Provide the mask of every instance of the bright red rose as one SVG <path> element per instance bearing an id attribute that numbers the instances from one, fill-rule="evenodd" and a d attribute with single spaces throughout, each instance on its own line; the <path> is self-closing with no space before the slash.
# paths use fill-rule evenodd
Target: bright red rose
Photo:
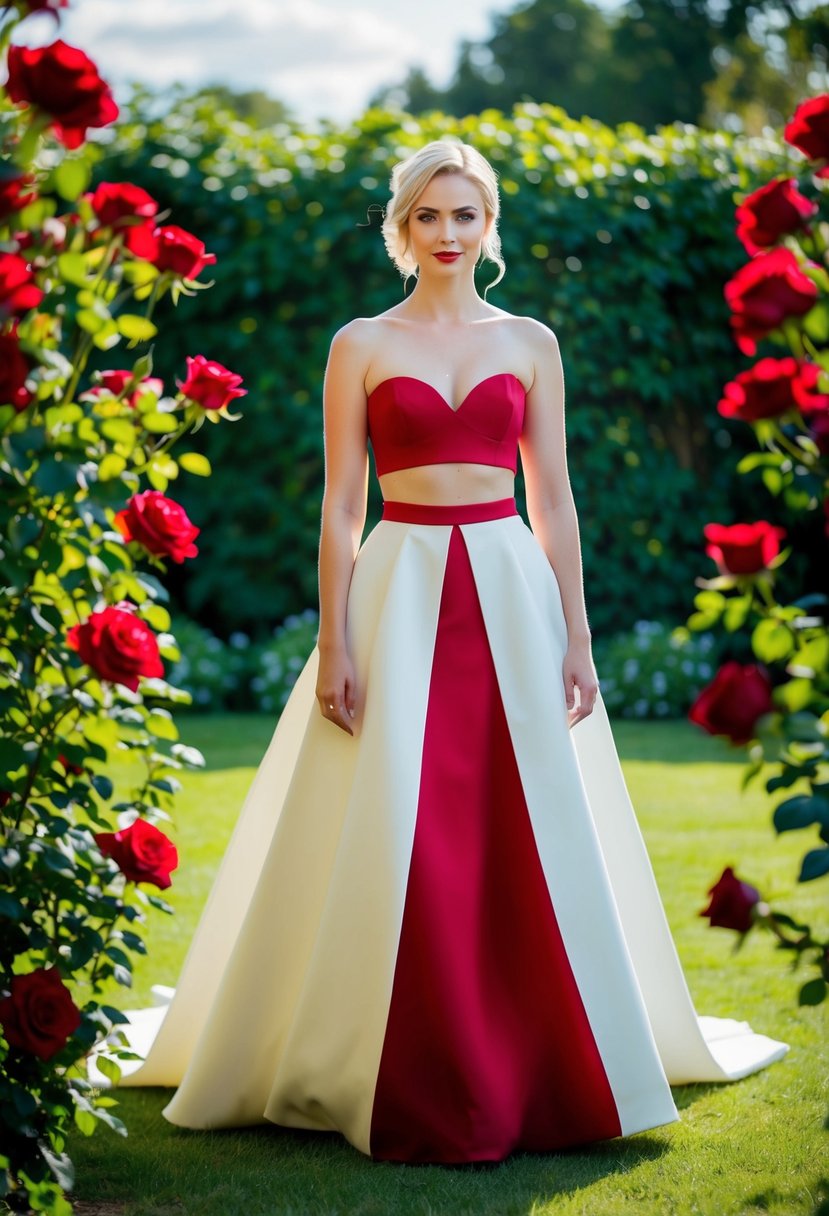
<path id="1" fill-rule="evenodd" d="M 718 671 L 713 681 L 702 690 L 690 708 L 687 718 L 713 735 L 725 735 L 736 745 L 747 744 L 753 737 L 756 723 L 762 715 L 772 712 L 774 707 L 771 697 L 772 685 L 764 670 L 756 664 L 743 665 L 730 659 Z"/>
<path id="2" fill-rule="evenodd" d="M 774 246 L 783 235 L 797 231 L 818 211 L 818 206 L 798 191 L 796 181 L 792 178 L 772 180 L 748 196 L 736 210 L 737 236 L 749 254 L 753 255 L 768 247 Z"/>
<path id="3" fill-rule="evenodd" d="M 137 690 L 140 677 L 163 677 L 164 672 L 155 635 L 145 622 L 138 618 L 131 607 L 108 606 L 102 611 L 92 613 L 84 623 L 73 626 L 67 633 L 67 642 L 96 673 L 100 678 L 124 685 L 133 692 Z"/>
<path id="4" fill-rule="evenodd" d="M 36 175 L 32 173 L 22 173 L 16 172 L 8 177 L 4 170 L 0 178 L 0 219 L 4 219 L 16 212 L 21 210 L 37 197 L 37 190 L 31 190 L 27 192 L 27 188 L 36 182 Z"/>
<path id="5" fill-rule="evenodd" d="M 799 104 L 784 130 L 784 138 L 801 151 L 810 159 L 816 160 L 829 158 L 829 94 L 822 94 L 804 101 Z M 818 176 L 826 176 L 829 171 L 829 166 L 819 171 Z"/>
<path id="6" fill-rule="evenodd" d="M 718 411 L 722 416 L 750 423 L 767 418 L 776 418 L 791 411 L 809 408 L 814 400 L 813 391 L 816 387 L 819 368 L 815 365 L 791 356 L 781 358 L 765 357 L 738 375 L 723 388 L 723 396 L 717 404 Z"/>
<path id="7" fill-rule="evenodd" d="M 121 397 L 127 385 L 133 377 L 133 369 L 109 369 L 99 373 L 101 382 L 80 394 L 78 399 L 84 401 L 93 401 L 105 395 L 111 395 L 115 397 Z M 125 403 L 132 408 L 136 407 L 138 399 L 143 392 L 151 391 L 160 397 L 163 393 L 163 382 L 160 378 L 146 377 L 138 382 L 138 386 L 124 398 Z"/>
<path id="8" fill-rule="evenodd" d="M 124 222 L 136 218 L 146 220 L 155 216 L 158 210 L 158 203 L 142 188 L 130 182 L 104 182 L 99 184 L 95 191 L 84 196 L 89 202 L 101 226 L 111 228 L 119 228 L 135 226 Z"/>
<path id="9" fill-rule="evenodd" d="M 177 277 L 194 280 L 204 267 L 216 263 L 216 255 L 212 253 L 205 253 L 205 244 L 193 235 L 177 225 L 155 226 L 149 239 L 147 232 L 140 233 L 137 239 L 141 242 L 139 248 L 145 248 L 145 252 L 137 254 L 154 264 L 160 272 L 170 271 Z M 151 238 L 152 248 L 148 245 Z"/>
<path id="10" fill-rule="evenodd" d="M 758 573 L 767 568 L 769 564 L 780 553 L 780 541 L 786 537 L 786 530 L 764 521 L 758 521 L 748 524 L 741 523 L 729 526 L 713 523 L 706 525 L 703 530 L 705 538 L 709 543 L 704 550 L 717 564 L 722 574 L 749 575 Z"/>
<path id="11" fill-rule="evenodd" d="M 103 853 L 114 859 L 126 878 L 135 882 L 149 882 L 164 890 L 171 885 L 170 872 L 178 867 L 178 855 L 175 845 L 156 827 L 143 819 L 136 819 L 129 827 L 113 833 L 94 833 L 94 839 Z"/>
<path id="12" fill-rule="evenodd" d="M 201 530 L 192 524 L 182 506 L 157 490 L 147 490 L 132 497 L 124 510 L 117 513 L 114 522 L 127 541 L 137 541 L 151 553 L 162 556 L 168 556 L 178 563 L 197 555 L 198 550 L 193 541 Z"/>
<path id="13" fill-rule="evenodd" d="M 81 49 L 73 47 L 59 39 L 45 47 L 33 48 L 17 45 L 9 45 L 7 92 L 13 102 L 29 105 L 52 117 L 50 125 L 55 137 L 69 149 L 76 149 L 85 142 L 88 128 L 100 128 L 115 120 L 119 112 L 108 84 L 99 76 L 96 65 Z"/>
<path id="14" fill-rule="evenodd" d="M 726 866 L 718 882 L 706 893 L 711 897 L 708 906 L 700 912 L 700 916 L 709 916 L 711 927 L 723 927 L 745 934 L 753 924 L 753 910 L 760 900 L 760 895 L 757 889 L 745 882 L 738 880 L 732 868 Z"/>
<path id="15" fill-rule="evenodd" d="M 21 316 L 41 303 L 45 293 L 35 284 L 33 269 L 27 260 L 15 253 L 0 253 L 0 320 L 11 315 Z"/>
<path id="16" fill-rule="evenodd" d="M 727 282 L 724 289 L 725 299 L 732 313 L 730 320 L 735 340 L 741 351 L 748 355 L 756 354 L 756 341 L 765 337 L 780 326 L 786 318 L 804 315 L 814 306 L 818 292 L 817 285 L 804 274 L 794 254 L 787 248 L 779 248 L 756 255 Z"/>
<path id="17" fill-rule="evenodd" d="M 55 966 L 12 977 L 9 995 L 0 1000 L 0 1019 L 5 1037 L 10 1045 L 31 1053 L 45 1061 L 52 1057 L 65 1046 L 69 1038 L 80 1026 L 81 1015 Z"/>
<path id="18" fill-rule="evenodd" d="M 21 412 L 34 400 L 35 394 L 25 386 L 25 381 L 34 365 L 32 360 L 20 347 L 15 325 L 10 333 L 0 335 L 0 404 L 11 404 L 17 412 Z"/>
<path id="19" fill-rule="evenodd" d="M 231 372 L 219 362 L 207 359 L 204 355 L 187 356 L 187 376 L 184 382 L 175 381 L 181 392 L 191 400 L 202 406 L 205 410 L 220 411 L 233 399 L 247 394 L 247 390 L 239 388 L 243 376 Z"/>

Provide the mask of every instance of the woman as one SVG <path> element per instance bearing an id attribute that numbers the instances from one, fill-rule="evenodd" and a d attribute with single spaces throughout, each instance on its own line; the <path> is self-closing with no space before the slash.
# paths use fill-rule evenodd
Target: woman
<path id="1" fill-rule="evenodd" d="M 441 139 L 395 166 L 383 231 L 388 252 L 401 273 L 418 275 L 412 295 L 385 313 L 345 324 L 332 341 L 324 388 L 326 474 L 320 550 L 319 639 L 294 688 L 248 795 L 167 1011 L 132 1013 L 131 1039 L 146 1061 L 121 1083 L 179 1087 L 163 1114 L 185 1128 L 265 1123 L 340 1132 L 360 1151 L 378 1160 L 453 1163 L 502 1160 L 515 1150 L 552 1151 L 677 1121 L 670 1083 L 736 1079 L 782 1057 L 789 1048 L 733 1020 L 696 1017 L 621 772 L 597 680 L 583 598 L 578 527 L 565 461 L 564 388 L 557 340 L 546 325 L 496 309 L 478 295 L 472 274 L 480 255 L 500 260 L 496 173 L 472 146 Z M 370 440 L 384 501 L 383 516 L 363 543 Z M 517 512 L 512 488 L 520 449 L 531 530 Z"/>

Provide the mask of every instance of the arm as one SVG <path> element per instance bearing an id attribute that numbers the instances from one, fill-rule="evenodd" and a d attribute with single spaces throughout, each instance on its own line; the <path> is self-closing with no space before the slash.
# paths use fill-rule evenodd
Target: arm
<path id="1" fill-rule="evenodd" d="M 558 342 L 551 330 L 537 322 L 532 322 L 535 377 L 527 399 L 527 410 L 520 448 L 525 482 L 528 517 L 533 531 L 552 565 L 561 591 L 570 644 L 590 645 L 591 635 L 586 614 L 578 521 L 567 468 L 566 453 L 564 377 Z"/>
<path id="2" fill-rule="evenodd" d="M 567 470 L 564 407 L 564 379 L 557 339 L 547 327 L 532 320 L 532 333 L 535 376 L 528 396 L 524 430 L 520 444 L 526 491 L 528 515 L 533 532 L 551 563 L 560 589 L 569 640 L 562 671 L 570 728 L 592 712 L 598 692 L 598 680 L 591 654 L 591 638 L 585 607 L 578 521 Z M 575 706 L 575 687 L 579 688 L 579 706 Z"/>
<path id="3" fill-rule="evenodd" d="M 364 387 L 364 360 L 359 321 L 353 321 L 338 331 L 332 341 L 325 374 L 323 396 L 325 468 L 325 485 L 322 502 L 319 572 L 320 625 L 317 643 L 320 655 L 317 694 L 322 714 L 353 735 L 348 719 L 354 715 L 356 695 L 353 668 L 346 644 L 346 610 L 351 577 L 366 518 L 368 477 L 366 402 Z"/>

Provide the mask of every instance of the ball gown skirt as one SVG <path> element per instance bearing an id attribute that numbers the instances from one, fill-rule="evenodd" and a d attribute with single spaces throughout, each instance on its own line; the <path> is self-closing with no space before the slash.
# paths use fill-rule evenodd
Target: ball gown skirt
<path id="1" fill-rule="evenodd" d="M 568 635 L 555 571 L 511 498 L 449 508 L 390 502 L 358 551 L 348 594 L 346 629 L 360 697 L 352 737 L 321 715 L 315 695 L 318 653 L 315 646 L 294 686 L 250 789 L 174 990 L 161 988 L 158 1008 L 131 1011 L 127 1034 L 144 1061 L 118 1084 L 177 1087 L 163 1115 L 182 1128 L 217 1128 L 263 1123 L 340 1132 L 356 1149 L 378 1160 L 443 1163 L 498 1161 L 517 1150 L 546 1152 L 653 1128 L 679 1119 L 670 1084 L 738 1079 L 784 1056 L 789 1046 L 754 1032 L 746 1022 L 696 1015 L 622 773 L 601 694 L 590 715 L 569 729 L 562 670 Z"/>

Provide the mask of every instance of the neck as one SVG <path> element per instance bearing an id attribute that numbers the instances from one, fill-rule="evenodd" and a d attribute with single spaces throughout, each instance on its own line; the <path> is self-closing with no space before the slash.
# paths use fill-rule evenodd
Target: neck
<path id="1" fill-rule="evenodd" d="M 433 275 L 423 274 L 422 269 L 416 285 L 407 300 L 407 313 L 411 318 L 442 325 L 465 324 L 481 319 L 487 315 L 489 307 L 476 290 L 474 279 L 471 275 L 438 278 Z"/>

